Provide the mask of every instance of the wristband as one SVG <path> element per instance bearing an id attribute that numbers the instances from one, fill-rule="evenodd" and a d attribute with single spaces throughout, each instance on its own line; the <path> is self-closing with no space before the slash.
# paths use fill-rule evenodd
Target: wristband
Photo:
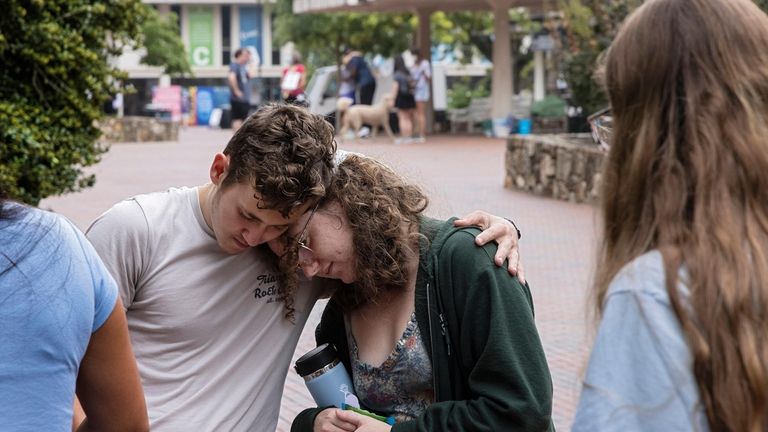
<path id="1" fill-rule="evenodd" d="M 517 232 L 518 241 L 520 238 L 521 240 L 521 232 L 517 226 L 514 222 L 514 221 L 509 218 L 505 218 L 507 221 L 511 223 Z"/>

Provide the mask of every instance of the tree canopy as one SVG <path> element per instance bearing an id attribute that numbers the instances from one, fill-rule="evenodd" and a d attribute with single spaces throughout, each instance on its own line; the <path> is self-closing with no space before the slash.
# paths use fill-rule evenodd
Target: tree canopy
<path id="1" fill-rule="evenodd" d="M 367 53 L 388 55 L 408 49 L 414 26 L 411 14 L 368 13 L 333 13 L 311 14 L 294 14 L 292 10 L 292 0 L 278 0 L 276 9 L 275 32 L 275 43 L 282 44 L 292 41 L 300 52 L 305 53 L 306 62 L 316 67 L 340 63 L 343 48 L 350 47 Z"/>
<path id="2" fill-rule="evenodd" d="M 120 90 L 120 82 L 128 76 L 116 68 L 112 60 L 121 54 L 126 47 L 136 48 L 146 41 L 147 53 L 143 60 L 148 64 L 164 66 L 168 74 L 189 72 L 175 19 L 161 18 L 153 8 L 136 0 L 5 0 L 0 20 L 0 105 L 0 188 L 13 198 L 35 205 L 44 197 L 78 190 L 93 185 L 95 177 L 84 172 L 85 167 L 95 164 L 105 150 L 97 141 L 100 131 L 96 122 L 103 116 L 102 105 Z"/>
<path id="3" fill-rule="evenodd" d="M 101 133 L 94 122 L 101 117 L 102 103 L 117 90 L 115 85 L 126 76 L 108 63 L 108 57 L 118 55 L 124 45 L 129 44 L 138 37 L 140 19 L 144 16 L 145 8 L 139 0 L 34 0 L 30 1 L 6 0 L 0 19 L 0 101 L 0 186 L 12 197 L 35 205 L 45 196 L 78 190 L 93 184 L 94 176 L 83 174 L 83 167 L 94 164 L 103 150 L 96 141 Z"/>
<path id="4" fill-rule="evenodd" d="M 183 42 L 181 38 L 177 15 L 172 12 L 162 15 L 156 10 L 148 5 L 145 17 L 142 21 L 140 31 L 140 42 L 144 46 L 145 52 L 140 61 L 144 64 L 152 66 L 161 66 L 167 75 L 182 75 L 191 74 L 191 69 Z"/>
<path id="5" fill-rule="evenodd" d="M 586 114 L 592 113 L 608 102 L 600 85 L 595 79 L 595 72 L 599 56 L 611 43 L 624 19 L 636 8 L 642 4 L 642 0 L 560 0 L 560 10 L 564 12 L 566 30 L 568 37 L 568 51 L 565 56 L 564 66 L 566 78 L 570 86 L 573 97 L 572 103 L 583 108 Z M 763 11 L 768 12 L 768 0 L 753 0 Z"/>
<path id="6" fill-rule="evenodd" d="M 275 27 L 275 40 L 279 45 L 290 41 L 295 43 L 298 50 L 306 54 L 307 62 L 314 67 L 335 64 L 340 60 L 342 50 L 346 47 L 358 49 L 366 53 L 390 56 L 411 48 L 419 19 L 411 13 L 336 13 L 294 14 L 292 8 L 292 0 L 278 0 Z M 490 58 L 493 23 L 492 12 L 445 12 L 437 11 L 431 15 L 430 21 L 433 44 L 443 44 L 461 51 L 468 61 L 476 51 Z M 510 10 L 510 16 L 517 16 L 518 10 Z"/>

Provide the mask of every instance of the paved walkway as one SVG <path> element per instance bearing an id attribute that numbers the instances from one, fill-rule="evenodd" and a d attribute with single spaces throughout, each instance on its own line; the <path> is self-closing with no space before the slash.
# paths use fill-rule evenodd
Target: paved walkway
<path id="1" fill-rule="evenodd" d="M 588 350 L 585 334 L 588 330 L 586 307 L 587 293 L 595 256 L 596 217 L 594 207 L 561 202 L 503 189 L 504 141 L 476 136 L 434 136 L 425 143 L 395 146 L 384 139 L 345 142 L 340 148 L 361 152 L 386 162 L 425 188 L 432 200 L 428 212 L 433 217 L 461 216 L 476 208 L 513 218 L 523 232 L 521 250 L 528 280 L 532 288 L 536 311 L 536 319 L 554 381 L 554 419 L 558 430 L 568 430 L 573 417 L 580 379 Z M 92 171 L 98 176 L 96 186 L 84 192 L 43 200 L 41 207 L 50 208 L 67 216 L 83 229 L 102 212 L 121 199 L 135 194 L 163 189 L 172 186 L 202 184 L 208 180 L 208 169 L 214 153 L 221 150 L 229 138 L 230 132 L 192 128 L 181 131 L 180 143 L 149 143 L 115 144 Z M 278 431 L 288 431 L 293 416 L 313 403 L 302 382 L 293 370 L 288 370 Z M 297 348 L 296 357 L 314 347 L 313 332 L 323 305 L 319 304 L 314 310 Z"/>

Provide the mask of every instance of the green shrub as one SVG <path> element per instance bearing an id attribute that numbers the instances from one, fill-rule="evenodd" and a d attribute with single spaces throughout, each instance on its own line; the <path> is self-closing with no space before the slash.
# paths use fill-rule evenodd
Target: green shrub
<path id="1" fill-rule="evenodd" d="M 472 90 L 469 84 L 469 80 L 464 79 L 457 82 L 455 82 L 451 88 L 447 90 L 447 107 L 450 109 L 457 109 L 466 108 L 470 103 L 472 96 Z"/>
<path id="2" fill-rule="evenodd" d="M 95 178 L 84 174 L 83 168 L 96 163 L 104 150 L 96 142 L 100 134 L 95 122 L 102 117 L 101 104 L 117 91 L 116 84 L 126 75 L 109 65 L 107 58 L 117 56 L 125 45 L 138 38 L 139 25 L 146 13 L 146 7 L 138 0 L 35 0 L 29 1 L 5 0 L 0 18 L 0 98 L 0 187 L 14 198 L 35 205 L 46 196 L 76 191 L 93 184 Z"/>
<path id="3" fill-rule="evenodd" d="M 531 114 L 536 117 L 541 118 L 563 118 L 566 114 L 566 102 L 562 99 L 554 95 L 547 95 L 544 99 L 534 102 L 531 107 Z"/>
<path id="4" fill-rule="evenodd" d="M 487 73 L 486 76 L 482 78 L 477 82 L 473 84 L 472 76 L 465 76 L 453 83 L 450 89 L 447 90 L 447 109 L 459 109 L 468 107 L 473 98 L 490 97 L 490 77 Z"/>

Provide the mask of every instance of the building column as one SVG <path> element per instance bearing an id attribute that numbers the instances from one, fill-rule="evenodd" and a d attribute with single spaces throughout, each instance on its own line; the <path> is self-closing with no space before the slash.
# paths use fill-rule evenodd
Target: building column
<path id="1" fill-rule="evenodd" d="M 419 47 L 422 56 L 429 59 L 431 54 L 431 37 L 430 18 L 433 11 L 429 9 L 417 9 L 418 25 L 418 29 L 415 43 Z"/>
<path id="2" fill-rule="evenodd" d="M 512 62 L 510 32 L 510 22 L 508 12 L 511 5 L 511 0 L 488 0 L 492 2 L 494 18 L 494 38 L 492 56 L 493 68 L 491 98 L 492 102 L 491 114 L 494 119 L 507 117 L 512 112 Z"/>
<path id="3" fill-rule="evenodd" d="M 538 101 L 544 99 L 546 86 L 545 79 L 545 72 L 544 51 L 534 51 L 534 83 L 533 100 Z"/>
<path id="4" fill-rule="evenodd" d="M 264 66 L 271 66 L 275 64 L 272 55 L 273 36 L 272 33 L 272 5 L 268 2 L 264 2 L 262 5 L 262 49 L 263 57 L 261 63 Z"/>
<path id="5" fill-rule="evenodd" d="M 418 18 L 418 28 L 415 42 L 419 49 L 421 56 L 431 61 L 431 32 L 430 21 L 433 10 L 429 9 L 417 9 L 416 13 Z M 426 109 L 425 133 L 432 133 L 434 129 L 434 107 L 433 103 L 434 97 L 434 92 L 430 88 L 431 97 L 427 104 Z"/>

